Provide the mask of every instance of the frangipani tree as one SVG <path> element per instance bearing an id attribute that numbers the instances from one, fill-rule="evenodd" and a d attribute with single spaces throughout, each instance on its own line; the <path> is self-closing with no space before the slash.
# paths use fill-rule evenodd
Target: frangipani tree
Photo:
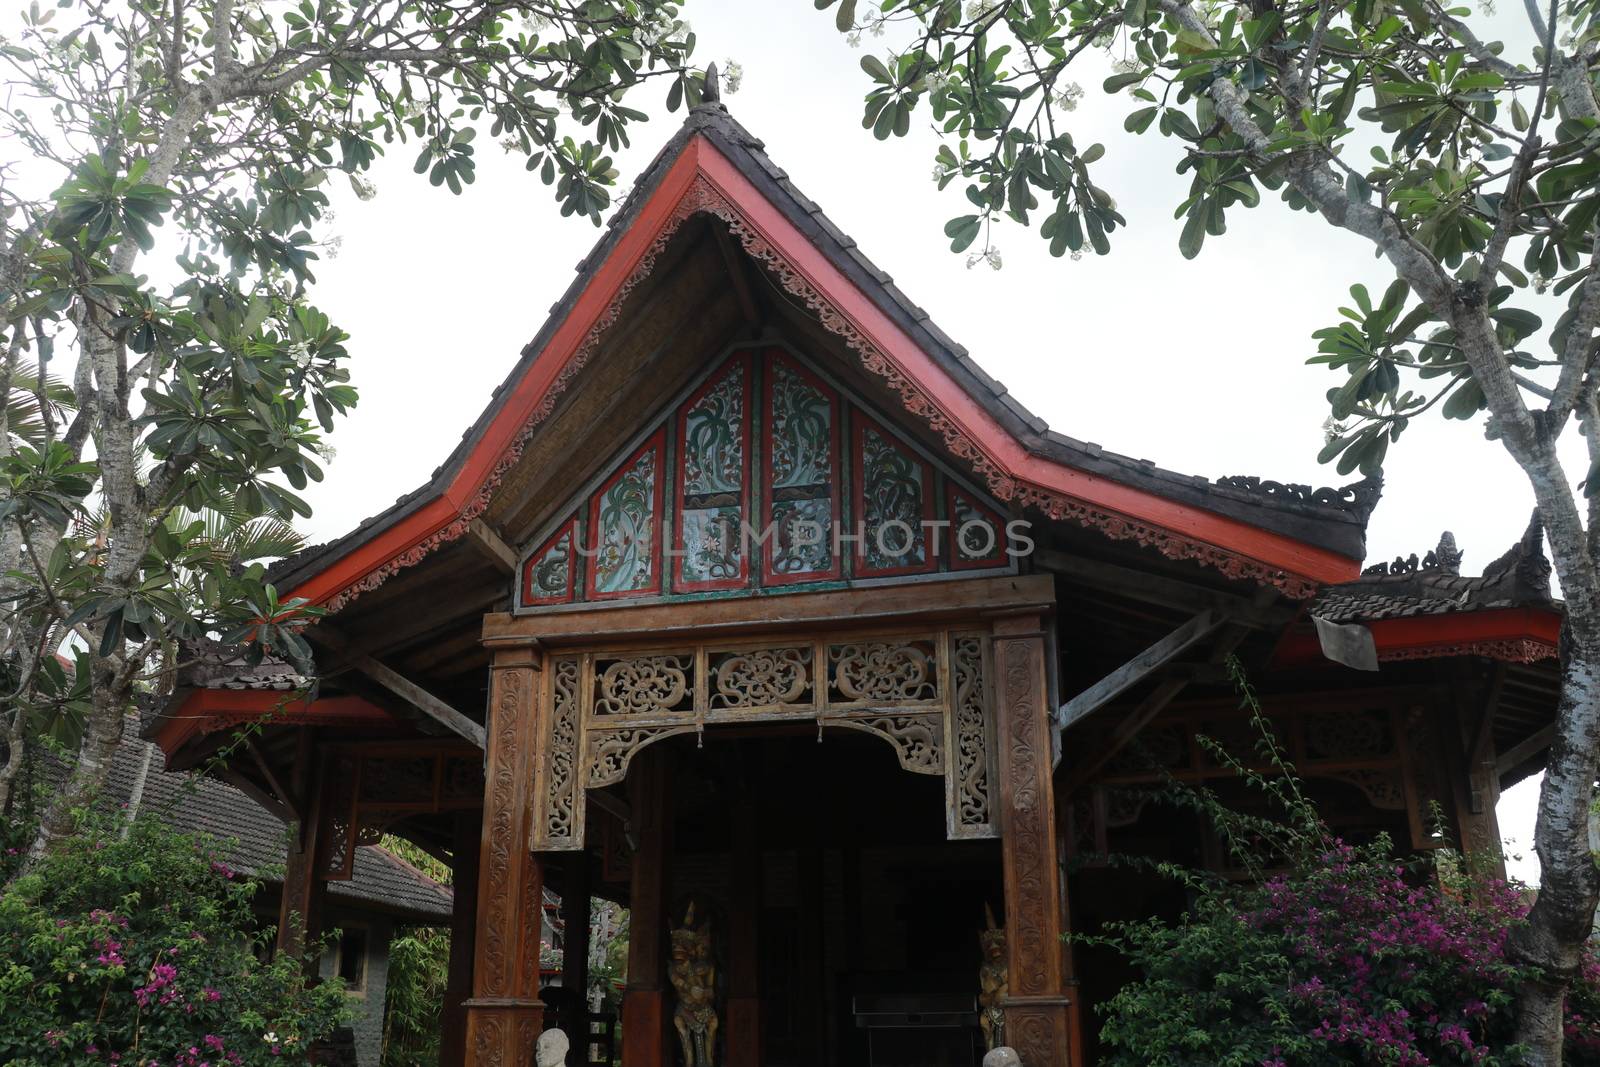
<path id="1" fill-rule="evenodd" d="M 77 654 L 76 692 L 88 698 L 75 774 L 46 812 L 32 850 L 37 856 L 70 827 L 71 810 L 103 781 L 135 699 L 169 669 L 178 639 L 211 634 L 303 663 L 310 651 L 297 632 L 315 612 L 265 585 L 261 563 L 239 558 L 239 545 L 307 513 L 296 492 L 320 476 L 319 457 L 336 417 L 355 404 L 345 333 L 309 299 L 330 181 L 349 181 L 364 199 L 373 191 L 363 175 L 380 153 L 406 145 L 430 183 L 457 192 L 472 181 L 479 134 L 526 158 L 527 168 L 553 189 L 563 214 L 601 218 L 617 175 L 610 157 L 644 113 L 627 106 L 630 91 L 656 78 L 674 107 L 699 100 L 700 83 L 685 65 L 695 42 L 666 0 L 62 0 L 24 12 L 19 36 L 0 42 L 0 131 L 8 150 L 0 174 L 0 461 L 0 809 L 4 808 L 36 710 L 64 698 L 57 652 Z M 222 552 L 228 533 L 183 516 L 211 512 L 244 533 Z M 55 377 L 71 392 L 54 400 L 38 385 Z"/>
<path id="2" fill-rule="evenodd" d="M 1395 281 L 1380 298 L 1357 286 L 1343 322 L 1318 332 L 1318 361 L 1341 375 L 1329 396 L 1335 427 L 1322 457 L 1343 471 L 1374 471 L 1411 420 L 1426 415 L 1479 420 L 1532 485 L 1566 606 L 1558 729 L 1542 790 L 1535 847 L 1542 864 L 1542 890 L 1514 953 L 1547 977 L 1521 990 L 1521 1035 L 1533 1064 L 1561 1061 L 1561 996 L 1591 931 L 1600 885 L 1586 830 L 1600 749 L 1600 383 L 1594 364 L 1600 313 L 1600 103 L 1596 89 L 1600 7 L 1591 0 L 1525 0 L 1533 47 L 1513 52 L 1484 33 L 1485 15 L 1438 0 L 884 0 L 872 8 L 851 0 L 815 0 L 856 43 L 881 38 L 888 51 L 862 57 L 871 84 L 863 123 L 881 139 L 906 134 L 919 116 L 936 130 L 938 182 L 963 188 L 968 208 L 945 225 L 953 251 L 989 255 L 988 228 L 1004 220 L 1037 227 L 1053 253 L 1107 252 L 1123 217 L 1093 176 L 1103 145 L 1075 140 L 1069 123 L 1080 69 L 1106 52 L 1116 61 L 1104 91 L 1132 95 L 1125 132 L 1168 139 L 1177 171 L 1190 177 L 1189 196 L 1177 206 L 1180 252 L 1190 258 L 1224 230 L 1229 212 L 1258 206 L 1264 192 L 1327 223 L 1330 241 L 1363 241 L 1383 258 Z M 1576 433 L 1588 444 L 1589 469 L 1564 469 L 1557 446 Z M 1534 312 L 1549 293 L 1566 304 L 1552 323 Z M 1218 315 L 1247 328 L 1249 308 L 1242 302 Z"/>

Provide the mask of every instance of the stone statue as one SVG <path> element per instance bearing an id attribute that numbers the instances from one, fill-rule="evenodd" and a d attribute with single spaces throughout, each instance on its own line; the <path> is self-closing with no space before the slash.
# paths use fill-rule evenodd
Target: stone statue
<path id="1" fill-rule="evenodd" d="M 1023 1067 L 1020 1057 L 1015 1050 L 1007 1046 L 999 1046 L 989 1051 L 983 1058 L 982 1067 Z"/>
<path id="2" fill-rule="evenodd" d="M 980 944 L 982 959 L 979 970 L 979 994 L 980 1022 L 987 1049 L 994 1050 L 1004 1046 L 1004 1003 L 1009 991 L 1007 946 L 1005 929 L 997 926 L 992 910 L 986 902 L 985 913 L 987 928 L 980 933 Z"/>
<path id="3" fill-rule="evenodd" d="M 570 1041 L 566 1034 L 557 1028 L 543 1031 L 536 1044 L 535 1063 L 537 1067 L 565 1067 L 567 1053 L 570 1046 Z"/>
<path id="4" fill-rule="evenodd" d="M 709 919 L 696 926 L 694 920 L 694 905 L 691 901 L 684 918 L 683 925 L 671 930 L 671 958 L 669 977 L 677 999 L 673 1019 L 682 1047 L 685 1067 L 715 1067 L 714 1052 L 719 1023 L 715 1006 L 715 965 L 712 954 Z"/>

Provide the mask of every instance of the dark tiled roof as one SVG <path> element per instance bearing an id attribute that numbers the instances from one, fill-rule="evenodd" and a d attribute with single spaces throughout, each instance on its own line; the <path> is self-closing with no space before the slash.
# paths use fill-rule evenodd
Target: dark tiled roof
<path id="1" fill-rule="evenodd" d="M 1550 592 L 1551 565 L 1543 553 L 1543 528 L 1536 516 L 1519 542 L 1475 578 L 1459 574 L 1461 555 L 1448 531 L 1438 546 L 1419 560 L 1416 555 L 1369 567 L 1360 579 L 1327 589 L 1312 605 L 1312 613 L 1335 623 L 1358 622 L 1510 607 L 1558 607 Z"/>
<path id="2" fill-rule="evenodd" d="M 129 804 L 148 753 L 149 760 L 138 810 L 161 817 L 176 830 L 211 835 L 222 845 L 227 864 L 243 874 L 273 883 L 281 882 L 288 832 L 286 825 L 243 793 L 225 783 L 194 773 L 165 773 L 163 755 L 155 745 L 129 737 L 117 749 L 106 791 L 106 802 L 120 806 Z M 415 919 L 447 921 L 452 911 L 452 891 L 379 846 L 360 846 L 356 851 L 353 877 L 348 881 L 328 883 L 330 902 L 358 909 L 375 909 Z M 52 761 L 45 763 L 45 774 L 56 779 L 64 775 L 64 765 Z"/>
<path id="3" fill-rule="evenodd" d="M 1337 489 L 1316 490 L 1245 477 L 1209 480 L 1162 469 L 1148 461 L 1123 456 L 1054 432 L 987 373 L 880 269 L 789 178 L 765 152 L 763 142 L 748 132 L 717 103 L 694 108 L 683 125 L 642 174 L 607 225 L 594 249 L 577 266 L 577 276 L 502 384 L 494 389 L 488 406 L 428 482 L 338 539 L 305 549 L 270 568 L 270 578 L 289 588 L 317 573 L 323 562 L 339 556 L 397 523 L 436 496 L 455 477 L 499 408 L 499 397 L 526 374 L 569 313 L 589 279 L 588 267 L 600 264 L 631 225 L 683 147 L 697 134 L 704 134 L 843 272 L 1030 451 L 1156 494 L 1219 513 L 1356 558 L 1364 555 L 1365 525 L 1379 493 L 1376 479 Z"/>
<path id="4" fill-rule="evenodd" d="M 211 640 L 182 642 L 183 666 L 179 669 L 178 686 L 182 688 L 199 688 L 237 690 L 292 691 L 305 685 L 307 680 L 288 663 L 269 655 L 257 664 L 251 664 L 239 646 Z"/>

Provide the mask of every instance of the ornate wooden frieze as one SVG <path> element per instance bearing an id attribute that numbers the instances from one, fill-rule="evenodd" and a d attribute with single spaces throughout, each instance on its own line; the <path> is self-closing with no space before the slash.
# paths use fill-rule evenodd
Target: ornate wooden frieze
<path id="1" fill-rule="evenodd" d="M 516 582 L 516 610 L 531 613 L 558 610 L 583 602 L 695 597 L 739 591 L 790 590 L 806 585 L 976 570 L 1015 570 L 999 505 L 796 354 L 769 346 L 733 352 L 628 439 L 621 439 L 604 472 L 559 505 L 525 548 Z"/>
<path id="2" fill-rule="evenodd" d="M 993 725 L 988 642 L 982 634 L 966 633 L 952 635 L 952 673 L 955 693 L 948 703 L 946 733 L 949 738 L 946 783 L 947 836 L 954 839 L 994 836 L 996 802 L 992 735 Z"/>
<path id="3" fill-rule="evenodd" d="M 550 713 L 547 718 L 548 737 L 544 739 L 543 794 L 544 832 L 552 842 L 582 841 L 584 816 L 583 788 L 578 778 L 577 751 L 579 727 L 580 672 L 581 662 L 574 658 L 551 659 L 549 666 L 551 690 Z"/>
<path id="4" fill-rule="evenodd" d="M 328 881 L 343 881 L 352 879 L 360 820 L 357 808 L 359 763 L 354 754 L 340 753 L 331 757 L 325 802 L 327 806 L 327 823 L 322 842 L 322 875 Z"/>
<path id="5" fill-rule="evenodd" d="M 548 707 L 532 791 L 535 807 L 530 844 L 537 850 L 576 850 L 585 846 L 585 790 L 622 782 L 636 753 L 656 741 L 725 724 L 814 720 L 820 729 L 851 729 L 887 740 L 904 770 L 946 778 L 947 830 L 951 838 L 997 837 L 991 690 L 987 633 L 942 631 L 693 644 L 670 648 L 577 651 L 552 655 L 542 680 Z"/>

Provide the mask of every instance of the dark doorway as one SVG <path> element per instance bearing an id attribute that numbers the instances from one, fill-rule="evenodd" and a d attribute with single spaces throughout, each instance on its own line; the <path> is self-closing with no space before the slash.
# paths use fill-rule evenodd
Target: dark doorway
<path id="1" fill-rule="evenodd" d="M 819 744 L 815 725 L 793 729 L 768 726 L 738 734 L 707 732 L 702 748 L 685 738 L 676 743 L 672 790 L 676 809 L 671 884 L 675 911 L 694 898 L 718 917 L 716 952 L 723 975 L 727 975 L 736 879 L 733 819 L 753 805 L 761 887 L 756 925 L 763 1067 L 899 1067 L 974 1067 L 982 1057 L 973 1008 L 985 903 L 999 916 L 1003 903 L 999 842 L 945 840 L 944 778 L 905 772 L 889 742 L 855 731 L 830 729 Z M 897 1010 L 899 1027 L 864 1027 L 863 1011 L 885 1023 L 884 1009 Z"/>

